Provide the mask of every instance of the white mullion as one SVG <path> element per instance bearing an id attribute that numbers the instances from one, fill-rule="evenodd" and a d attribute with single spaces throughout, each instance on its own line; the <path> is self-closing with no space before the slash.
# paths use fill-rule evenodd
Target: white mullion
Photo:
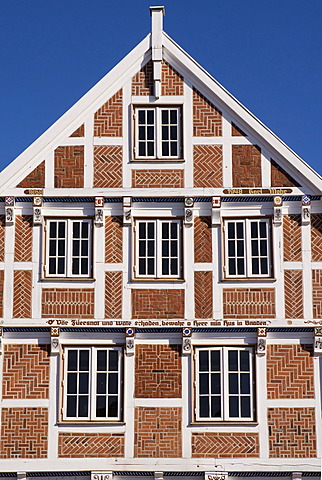
<path id="1" fill-rule="evenodd" d="M 251 274 L 252 271 L 251 264 L 252 257 L 251 252 L 251 223 L 250 219 L 246 219 L 246 224 L 244 230 L 244 253 L 246 258 L 245 264 L 246 268 L 245 275 L 247 277 L 253 276 Z M 259 223 L 257 223 L 257 227 L 259 230 Z M 258 243 L 258 238 L 257 241 Z"/>
<path id="2" fill-rule="evenodd" d="M 72 234 L 73 230 L 72 229 L 73 221 L 69 220 L 67 220 L 67 227 L 65 230 L 66 235 L 65 236 L 65 258 L 66 276 L 71 278 L 72 274 L 72 245 L 73 241 Z"/>
<path id="3" fill-rule="evenodd" d="M 121 417 L 121 400 L 124 396 L 120 394 L 125 390 L 122 387 L 121 370 L 122 372 L 122 352 L 121 348 L 118 348 L 118 367 L 117 371 L 118 375 L 118 392 L 117 390 L 118 406 L 117 417 L 120 421 Z M 108 386 L 108 377 L 107 379 L 107 388 Z"/>
<path id="4" fill-rule="evenodd" d="M 221 364 L 223 375 L 223 380 L 222 384 L 223 388 L 223 399 L 224 409 L 223 407 L 222 417 L 224 421 L 230 420 L 229 413 L 229 385 L 228 352 L 229 348 L 223 348 L 222 351 L 222 366 Z"/>
<path id="5" fill-rule="evenodd" d="M 97 397 L 96 399 L 97 385 L 97 348 L 93 346 L 90 347 L 89 370 L 89 409 L 88 407 L 89 412 L 89 416 L 90 420 L 96 419 L 96 403 Z"/>
<path id="6" fill-rule="evenodd" d="M 162 109 L 158 107 L 155 107 L 155 120 L 154 124 L 155 132 L 155 147 L 156 151 L 155 152 L 155 156 L 157 159 L 162 158 L 162 138 L 161 129 L 162 131 L 161 115 Z"/>
<path id="7" fill-rule="evenodd" d="M 156 220 L 155 231 L 155 263 L 156 271 L 155 269 L 156 277 L 158 278 L 162 278 L 162 226 L 163 222 L 159 219 Z"/>

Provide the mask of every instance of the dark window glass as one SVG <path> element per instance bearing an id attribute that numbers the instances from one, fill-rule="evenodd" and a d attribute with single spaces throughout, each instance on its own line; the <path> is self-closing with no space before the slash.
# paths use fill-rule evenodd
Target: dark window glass
<path id="1" fill-rule="evenodd" d="M 118 392 L 118 374 L 116 373 L 110 373 L 108 379 L 108 393 L 111 394 L 117 394 Z"/>
<path id="2" fill-rule="evenodd" d="M 76 394 L 77 392 L 77 373 L 68 373 L 67 380 L 67 393 L 70 394 Z"/>
<path id="3" fill-rule="evenodd" d="M 202 396 L 201 398 L 200 396 L 199 413 L 200 417 L 203 418 L 209 417 L 209 401 L 208 397 L 206 397 Z"/>
<path id="4" fill-rule="evenodd" d="M 199 353 L 199 371 L 208 371 L 209 369 L 209 353 L 210 352 L 201 350 Z"/>
<path id="5" fill-rule="evenodd" d="M 54 258 L 50 258 L 49 261 L 49 274 L 55 274 L 56 272 L 56 259 Z"/>
<path id="6" fill-rule="evenodd" d="M 76 417 L 76 401 L 77 397 L 75 396 L 68 396 L 67 399 L 67 416 L 70 417 Z"/>
<path id="7" fill-rule="evenodd" d="M 199 384 L 200 394 L 209 394 L 209 374 L 207 373 L 200 373 L 199 376 Z"/>
<path id="8" fill-rule="evenodd" d="M 244 238 L 244 224 L 240 222 L 237 222 L 236 226 L 237 228 L 237 238 L 242 239 Z"/>
<path id="9" fill-rule="evenodd" d="M 228 223 L 228 238 L 231 239 L 235 239 L 235 224 L 233 223 Z"/>
<path id="10" fill-rule="evenodd" d="M 64 227 L 66 227 L 65 222 L 58 222 L 58 237 L 61 238 L 65 238 L 65 232 L 66 228 Z"/>
<path id="11" fill-rule="evenodd" d="M 171 259 L 171 274 L 174 275 L 178 275 L 178 260 L 176 259 Z"/>
<path id="12" fill-rule="evenodd" d="M 220 373 L 212 373 L 211 376 L 211 393 L 214 394 L 220 394 L 221 392 L 221 386 L 220 382 L 221 380 L 220 376 L 221 377 Z"/>
<path id="13" fill-rule="evenodd" d="M 254 238 L 258 238 L 258 223 L 256 222 L 251 222 L 251 237 Z"/>
<path id="14" fill-rule="evenodd" d="M 240 393 L 243 394 L 250 394 L 250 377 L 249 373 L 241 373 L 240 376 Z"/>
<path id="15" fill-rule="evenodd" d="M 262 258 L 261 261 L 261 272 L 264 276 L 264 274 L 268 274 L 268 262 L 266 258 Z"/>
<path id="16" fill-rule="evenodd" d="M 139 120 L 139 124 L 145 124 L 145 111 L 141 110 L 140 109 L 138 113 L 140 114 L 138 116 Z"/>
<path id="17" fill-rule="evenodd" d="M 87 417 L 88 415 L 88 396 L 79 396 L 78 415 L 80 417 Z"/>
<path id="18" fill-rule="evenodd" d="M 97 394 L 106 394 L 107 392 L 106 386 L 107 388 L 106 381 L 106 373 L 97 373 Z"/>
<path id="19" fill-rule="evenodd" d="M 164 157 L 168 157 L 170 155 L 169 152 L 169 143 L 167 143 L 163 142 L 162 145 L 162 156 Z"/>
<path id="20" fill-rule="evenodd" d="M 259 225 L 260 234 L 260 238 L 266 238 L 267 236 L 267 226 L 266 222 L 260 222 Z"/>
<path id="21" fill-rule="evenodd" d="M 178 156 L 178 146 L 177 142 L 171 142 L 171 156 Z"/>
<path id="22" fill-rule="evenodd" d="M 57 234 L 57 223 L 55 222 L 50 222 L 49 227 L 49 232 L 50 232 L 49 234 L 50 238 L 56 238 Z"/>
<path id="23" fill-rule="evenodd" d="M 237 371 L 238 369 L 238 351 L 236 350 L 230 350 L 228 353 L 228 365 L 229 371 Z"/>
<path id="24" fill-rule="evenodd" d="M 116 350 L 110 350 L 109 353 L 109 371 L 118 371 L 118 351 Z"/>
<path id="25" fill-rule="evenodd" d="M 167 110 L 162 110 L 161 114 L 162 118 L 162 124 L 168 124 L 169 122 L 169 111 Z"/>
<path id="26" fill-rule="evenodd" d="M 88 371 L 89 369 L 89 351 L 87 350 L 80 350 L 79 353 L 79 359 L 80 357 L 79 366 L 79 370 L 82 371 Z"/>
<path id="27" fill-rule="evenodd" d="M 261 273 L 259 271 L 259 259 L 257 258 L 253 258 L 252 261 L 252 274 L 257 274 Z"/>
<path id="28" fill-rule="evenodd" d="M 249 417 L 251 416 L 250 407 L 250 397 L 246 396 L 247 397 L 241 397 L 241 417 Z"/>
<path id="29" fill-rule="evenodd" d="M 73 222 L 73 238 L 80 238 L 80 222 Z"/>
<path id="30" fill-rule="evenodd" d="M 250 356 L 248 351 L 246 350 L 242 350 L 238 353 L 240 353 L 240 370 L 243 371 L 249 371 L 250 369 Z"/>
<path id="31" fill-rule="evenodd" d="M 72 263 L 72 274 L 75 274 L 73 275 L 79 274 L 79 259 L 77 258 L 73 258 Z"/>
<path id="32" fill-rule="evenodd" d="M 149 275 L 153 275 L 155 274 L 154 265 L 154 259 L 149 258 L 147 262 L 148 270 L 147 274 Z"/>
<path id="33" fill-rule="evenodd" d="M 106 397 L 104 396 L 98 396 L 96 399 L 96 416 L 99 417 L 106 417 Z"/>
<path id="34" fill-rule="evenodd" d="M 147 126 L 147 140 L 154 140 L 154 128 L 153 126 L 149 126 L 148 128 Z"/>
<path id="35" fill-rule="evenodd" d="M 236 373 L 230 373 L 229 376 L 229 393 L 232 394 L 237 394 L 239 393 L 238 382 L 238 374 Z"/>
<path id="36" fill-rule="evenodd" d="M 147 156 L 152 156 L 156 155 L 154 153 L 154 143 L 150 142 L 148 142 L 147 147 L 148 147 Z"/>
<path id="37" fill-rule="evenodd" d="M 221 417 L 221 397 L 219 396 L 212 396 L 211 399 L 211 415 L 214 419 L 215 418 Z"/>
<path id="38" fill-rule="evenodd" d="M 118 397 L 116 396 L 109 396 L 108 399 L 108 416 L 111 417 L 117 417 L 118 413 Z"/>
<path id="39" fill-rule="evenodd" d="M 105 350 L 98 350 L 97 353 L 97 370 L 100 371 L 106 371 L 107 369 L 107 351 Z"/>
<path id="40" fill-rule="evenodd" d="M 162 275 L 169 275 L 170 271 L 169 273 L 169 259 L 167 259 L 163 258 L 162 261 Z"/>
<path id="41" fill-rule="evenodd" d="M 67 370 L 70 371 L 77 371 L 77 361 L 78 351 L 76 350 L 69 350 L 68 353 Z"/>
<path id="42" fill-rule="evenodd" d="M 221 367 L 220 356 L 220 351 L 218 350 L 214 350 L 216 351 L 211 351 L 211 370 L 214 371 L 220 371 Z"/>
<path id="43" fill-rule="evenodd" d="M 87 373 L 80 373 L 79 376 L 79 393 L 82 394 L 88 394 L 89 392 L 89 374 Z"/>
<path id="44" fill-rule="evenodd" d="M 178 123 L 177 118 L 178 120 L 178 111 L 176 110 L 170 110 L 170 123 L 172 124 L 176 124 Z"/>
<path id="45" fill-rule="evenodd" d="M 147 113 L 147 124 L 151 125 L 152 124 L 153 126 L 154 122 L 154 110 L 148 110 Z"/>
<path id="46" fill-rule="evenodd" d="M 232 396 L 230 396 L 229 399 L 229 416 L 232 417 L 238 417 L 239 415 L 239 410 L 238 397 Z"/>

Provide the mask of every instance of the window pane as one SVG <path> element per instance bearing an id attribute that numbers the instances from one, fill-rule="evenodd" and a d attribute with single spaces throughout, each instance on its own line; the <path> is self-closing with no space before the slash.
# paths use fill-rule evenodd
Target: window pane
<path id="1" fill-rule="evenodd" d="M 260 273 L 259 270 L 259 259 L 257 258 L 253 258 L 252 261 L 252 274 L 254 275 L 258 275 Z"/>
<path id="2" fill-rule="evenodd" d="M 178 237 L 178 223 L 174 222 L 171 222 L 171 238 L 173 239 L 177 239 Z"/>
<path id="3" fill-rule="evenodd" d="M 108 393 L 111 394 L 117 394 L 118 392 L 118 374 L 116 373 L 110 373 L 108 379 Z"/>
<path id="4" fill-rule="evenodd" d="M 148 246 L 147 252 L 148 256 L 153 256 L 154 258 L 155 252 L 155 241 L 153 240 L 149 240 L 147 243 L 147 248 Z"/>
<path id="5" fill-rule="evenodd" d="M 88 259 L 86 258 L 82 258 L 81 261 L 81 274 L 84 275 L 88 275 L 89 271 L 88 266 Z"/>
<path id="6" fill-rule="evenodd" d="M 163 126 L 162 129 L 162 140 L 168 140 L 169 138 L 169 130 L 167 126 Z"/>
<path id="7" fill-rule="evenodd" d="M 73 225 L 73 238 L 80 238 L 80 222 L 75 222 L 74 220 Z"/>
<path id="8" fill-rule="evenodd" d="M 146 153 L 146 147 L 145 143 L 141 142 L 139 142 L 139 156 L 144 156 L 148 155 Z"/>
<path id="9" fill-rule="evenodd" d="M 150 222 L 147 225 L 148 229 L 147 227 L 147 238 L 150 239 L 154 239 L 155 237 L 155 230 L 154 226 L 155 227 L 154 223 Z"/>
<path id="10" fill-rule="evenodd" d="M 141 259 L 143 258 L 139 259 L 139 275 L 145 275 L 147 273 L 146 270 L 146 263 L 145 259 Z"/>
<path id="11" fill-rule="evenodd" d="M 244 259 L 237 259 L 237 273 L 240 275 L 244 275 L 245 273 L 245 268 Z"/>
<path id="12" fill-rule="evenodd" d="M 56 240 L 50 240 L 49 243 L 49 255 L 51 256 L 55 256 L 56 254 Z"/>
<path id="13" fill-rule="evenodd" d="M 138 114 L 138 118 L 139 124 L 145 124 L 145 111 L 141 110 L 139 110 Z"/>
<path id="14" fill-rule="evenodd" d="M 199 415 L 202 419 L 203 418 L 209 417 L 209 398 L 207 395 L 206 397 L 202 396 L 201 398 L 200 396 L 199 411 Z"/>
<path id="15" fill-rule="evenodd" d="M 147 264 L 148 269 L 147 274 L 149 275 L 153 275 L 155 274 L 154 263 L 154 259 L 148 259 Z"/>
<path id="16" fill-rule="evenodd" d="M 248 396 L 244 396 L 246 397 L 241 397 L 241 417 L 249 417 L 251 416 L 250 407 L 250 397 Z"/>
<path id="17" fill-rule="evenodd" d="M 99 417 L 106 417 L 106 397 L 104 396 L 97 396 L 96 401 L 96 416 Z"/>
<path id="18" fill-rule="evenodd" d="M 237 394 L 239 393 L 238 382 L 238 374 L 236 373 L 230 373 L 229 376 L 229 393 L 232 394 Z"/>
<path id="19" fill-rule="evenodd" d="M 154 143 L 152 142 L 148 142 L 147 145 L 147 156 L 153 156 L 155 155 L 154 150 Z"/>
<path id="20" fill-rule="evenodd" d="M 117 417 L 118 413 L 118 397 L 116 396 L 109 396 L 108 399 L 108 416 L 111 417 Z"/>
<path id="21" fill-rule="evenodd" d="M 169 111 L 167 110 L 162 110 L 161 114 L 161 118 L 162 124 L 168 124 L 169 122 Z"/>
<path id="22" fill-rule="evenodd" d="M 80 417 L 87 417 L 88 415 L 88 396 L 79 396 L 78 415 Z"/>
<path id="23" fill-rule="evenodd" d="M 239 417 L 239 405 L 238 403 L 239 397 L 234 396 L 230 396 L 229 399 L 229 416 L 232 417 Z"/>
<path id="24" fill-rule="evenodd" d="M 55 274 L 56 272 L 56 259 L 52 258 L 50 258 L 49 261 L 49 274 Z"/>
<path id="25" fill-rule="evenodd" d="M 118 351 L 116 350 L 110 350 L 109 353 L 109 371 L 118 371 Z"/>
<path id="26" fill-rule="evenodd" d="M 178 273 L 178 260 L 176 259 L 171 259 L 171 274 L 174 275 L 178 275 L 179 271 Z"/>
<path id="27" fill-rule="evenodd" d="M 99 394 L 106 394 L 107 392 L 106 377 L 106 373 L 97 373 L 97 389 L 96 393 Z"/>
<path id="28" fill-rule="evenodd" d="M 260 238 L 267 238 L 267 223 L 265 222 L 259 222 Z"/>
<path id="29" fill-rule="evenodd" d="M 255 222 L 251 222 L 251 237 L 254 238 L 258 238 L 258 225 L 257 221 Z"/>
<path id="30" fill-rule="evenodd" d="M 252 240 L 251 243 L 251 251 L 253 256 L 258 256 L 259 252 L 258 244 L 257 240 Z"/>
<path id="31" fill-rule="evenodd" d="M 238 351 L 236 350 L 232 350 L 228 351 L 228 365 L 229 371 L 237 371 L 238 369 Z"/>
<path id="32" fill-rule="evenodd" d="M 162 142 L 162 156 L 164 157 L 168 157 L 170 155 L 169 150 L 169 143 Z"/>
<path id="33" fill-rule="evenodd" d="M 178 242 L 172 240 L 171 243 L 171 256 L 178 256 Z"/>
<path id="34" fill-rule="evenodd" d="M 235 224 L 230 222 L 228 224 L 228 238 L 230 239 L 234 239 L 235 237 Z"/>
<path id="35" fill-rule="evenodd" d="M 237 238 L 244 238 L 244 223 L 238 222 L 236 222 L 237 232 Z"/>
<path id="36" fill-rule="evenodd" d="M 220 351 L 218 350 L 214 350 L 216 351 L 211 351 L 211 370 L 214 371 L 220 371 L 221 369 L 220 355 Z"/>
<path id="37" fill-rule="evenodd" d="M 72 254 L 75 255 L 79 255 L 80 253 L 80 244 L 78 240 L 74 240 L 73 243 L 73 247 Z"/>
<path id="38" fill-rule="evenodd" d="M 67 399 L 67 417 L 76 417 L 76 401 L 77 397 L 75 396 L 68 396 Z"/>
<path id="39" fill-rule="evenodd" d="M 58 252 L 57 252 L 59 256 L 64 256 L 65 254 L 65 240 L 58 240 Z"/>
<path id="40" fill-rule="evenodd" d="M 199 393 L 202 394 L 209 394 L 209 374 L 207 373 L 202 373 L 200 374 L 199 375 Z"/>
<path id="41" fill-rule="evenodd" d="M 139 238 L 141 239 L 145 239 L 146 237 L 146 223 L 140 222 L 139 225 Z"/>
<path id="42" fill-rule="evenodd" d="M 220 381 L 221 381 L 219 373 L 212 373 L 211 376 L 211 393 L 214 394 L 220 394 L 221 392 L 221 385 Z"/>
<path id="43" fill-rule="evenodd" d="M 162 262 L 162 275 L 169 275 L 170 273 L 169 269 L 170 265 L 169 264 L 169 259 L 164 259 L 163 257 Z"/>
<path id="44" fill-rule="evenodd" d="M 77 373 L 68 373 L 67 378 L 67 393 L 70 394 L 76 394 L 77 392 Z"/>
<path id="45" fill-rule="evenodd" d="M 144 126 L 140 126 L 138 130 L 138 136 L 139 140 L 145 140 L 145 128 Z M 141 144 L 142 145 L 144 145 L 143 141 Z"/>
<path id="46" fill-rule="evenodd" d="M 249 371 L 250 369 L 250 356 L 249 351 L 245 350 L 241 350 L 240 353 L 240 370 L 243 371 Z"/>
<path id="47" fill-rule="evenodd" d="M 89 377 L 88 373 L 80 373 L 79 376 L 79 393 L 82 394 L 88 394 L 89 392 L 89 384 L 88 386 L 89 381 Z"/>
<path id="48" fill-rule="evenodd" d="M 153 126 L 154 122 L 154 110 L 148 110 L 147 113 L 147 124 L 151 125 L 152 124 Z"/>
<path id="49" fill-rule="evenodd" d="M 68 354 L 67 369 L 69 371 L 77 371 L 77 361 L 78 351 L 76 350 L 68 350 Z"/>
<path id="50" fill-rule="evenodd" d="M 100 371 L 106 371 L 107 367 L 107 351 L 105 350 L 98 350 L 97 353 L 97 370 Z"/>
<path id="51" fill-rule="evenodd" d="M 260 255 L 263 256 L 267 256 L 267 241 L 265 240 L 260 240 Z"/>
<path id="52" fill-rule="evenodd" d="M 65 258 L 58 258 L 57 263 L 58 268 L 57 269 L 57 273 L 60 274 L 65 274 Z"/>
<path id="53" fill-rule="evenodd" d="M 236 242 L 237 246 L 237 256 L 240 257 L 244 257 L 244 242 L 243 240 L 239 240 Z"/>
<path id="54" fill-rule="evenodd" d="M 162 241 L 162 256 L 169 256 L 169 242 L 167 241 Z"/>
<path id="55" fill-rule="evenodd" d="M 235 259 L 229 259 L 228 266 L 229 275 L 236 275 L 236 264 Z"/>
<path id="56" fill-rule="evenodd" d="M 57 222 L 50 222 L 49 225 L 49 234 L 50 238 L 56 238 L 57 234 Z"/>
<path id="57" fill-rule="evenodd" d="M 267 276 L 268 272 L 268 262 L 266 258 L 261 258 L 260 262 L 261 266 L 261 272 L 264 276 L 265 273 Z"/>
<path id="58" fill-rule="evenodd" d="M 228 243 L 228 256 L 231 257 L 235 256 L 236 255 L 235 250 L 235 241 L 229 240 Z"/>
<path id="59" fill-rule="evenodd" d="M 173 124 L 177 124 L 178 122 L 178 111 L 173 109 L 174 110 L 170 110 L 170 123 Z"/>
<path id="60" fill-rule="evenodd" d="M 178 156 L 178 143 L 176 142 L 171 142 L 170 145 L 171 148 L 170 153 L 171 156 Z"/>
<path id="61" fill-rule="evenodd" d="M 169 239 L 169 222 L 163 222 L 162 225 L 162 238 L 165 239 Z"/>
<path id="62" fill-rule="evenodd" d="M 241 373 L 240 376 L 240 393 L 243 394 L 250 394 L 250 374 L 248 373 Z"/>
<path id="63" fill-rule="evenodd" d="M 87 350 L 80 350 L 79 353 L 80 361 L 79 370 L 83 371 L 87 370 L 88 372 L 89 368 L 89 351 Z"/>
<path id="64" fill-rule="evenodd" d="M 154 128 L 153 126 L 149 126 L 148 128 L 147 126 L 147 140 L 151 140 L 150 141 L 154 140 Z"/>
<path id="65" fill-rule="evenodd" d="M 65 222 L 58 222 L 58 237 L 61 238 L 65 238 Z"/>
<path id="66" fill-rule="evenodd" d="M 178 135 L 177 134 L 177 127 L 175 126 L 171 126 L 170 129 L 170 136 L 171 140 L 177 140 Z M 176 145 L 176 142 L 175 143 Z"/>
<path id="67" fill-rule="evenodd" d="M 79 259 L 77 258 L 73 258 L 72 263 L 72 274 L 76 275 L 80 273 L 79 270 Z"/>
<path id="68" fill-rule="evenodd" d="M 201 350 L 200 352 L 199 350 L 199 371 L 208 371 L 209 369 L 209 353 L 210 352 Z"/>
<path id="69" fill-rule="evenodd" d="M 211 399 L 211 416 L 212 418 L 216 418 L 221 417 L 221 397 L 219 396 L 212 396 Z"/>

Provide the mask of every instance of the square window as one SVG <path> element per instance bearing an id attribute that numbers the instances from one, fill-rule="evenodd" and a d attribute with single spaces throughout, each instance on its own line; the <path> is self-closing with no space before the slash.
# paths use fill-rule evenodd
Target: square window
<path id="1" fill-rule="evenodd" d="M 174 159 L 182 157 L 181 148 L 181 112 L 179 107 L 154 107 L 145 108 L 141 107 L 135 109 L 135 118 L 136 122 L 135 129 L 135 157 L 145 159 Z"/>
<path id="2" fill-rule="evenodd" d="M 250 421 L 254 420 L 253 369 L 253 349 L 249 347 L 196 347 L 195 364 L 196 394 L 196 421 Z"/>
<path id="3" fill-rule="evenodd" d="M 63 407 L 63 420 L 115 420 L 117 421 L 121 419 L 122 396 L 121 395 L 121 375 L 122 349 L 118 347 L 95 346 L 73 347 L 69 346 L 64 348 L 64 384 Z"/>
<path id="4" fill-rule="evenodd" d="M 46 244 L 45 273 L 46 277 L 77 277 L 79 278 L 92 276 L 92 221 L 89 219 L 47 219 L 46 224 Z"/>

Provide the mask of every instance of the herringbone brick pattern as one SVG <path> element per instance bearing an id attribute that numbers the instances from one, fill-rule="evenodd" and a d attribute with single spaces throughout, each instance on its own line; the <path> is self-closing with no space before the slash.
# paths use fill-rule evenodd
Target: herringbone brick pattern
<path id="1" fill-rule="evenodd" d="M 311 458 L 317 456 L 316 447 L 315 412 L 315 408 L 268 408 L 269 447 L 269 456 L 272 458 Z"/>
<path id="2" fill-rule="evenodd" d="M 15 221 L 15 237 L 14 260 L 16 262 L 28 262 L 32 261 L 32 236 L 33 228 L 32 230 L 33 220 L 31 215 L 17 215 Z"/>
<path id="3" fill-rule="evenodd" d="M 49 397 L 49 356 L 50 350 L 49 345 L 24 344 L 20 345 L 8 344 L 4 346 L 3 370 L 2 393 L 3 398 L 20 399 L 43 399 Z"/>
<path id="4" fill-rule="evenodd" d="M 0 318 L 3 317 L 3 306 L 4 288 L 4 270 L 0 270 Z"/>
<path id="5" fill-rule="evenodd" d="M 271 160 L 271 186 L 274 187 L 298 187 L 301 185 L 293 179 L 285 170 L 272 159 Z"/>
<path id="6" fill-rule="evenodd" d="M 16 186 L 19 188 L 44 188 L 45 186 L 45 161 L 41 163 L 29 174 Z"/>
<path id="7" fill-rule="evenodd" d="M 135 428 L 134 451 L 134 457 L 167 458 L 182 457 L 182 450 L 181 415 L 182 417 L 181 408 L 177 407 L 137 407 L 135 410 Z"/>
<path id="8" fill-rule="evenodd" d="M 152 96 L 154 92 L 153 91 L 153 62 L 149 61 L 144 67 L 142 67 L 140 71 L 132 77 L 132 95 L 148 95 Z"/>
<path id="9" fill-rule="evenodd" d="M 184 174 L 183 170 L 173 169 L 141 170 L 137 169 L 132 171 L 132 188 L 182 188 L 184 185 Z"/>
<path id="10" fill-rule="evenodd" d="M 294 398 L 292 399 L 314 398 L 314 375 L 313 366 L 312 345 L 281 345 L 267 345 L 267 398 L 271 399 Z"/>
<path id="11" fill-rule="evenodd" d="M 261 187 L 262 183 L 261 176 L 261 150 L 259 146 L 255 145 L 232 145 L 232 171 L 233 187 Z"/>
<path id="12" fill-rule="evenodd" d="M 2 408 L 1 436 L 0 447 L 0 458 L 14 459 L 15 458 L 47 458 L 48 432 L 48 412 L 47 408 L 39 407 L 16 407 L 14 408 Z"/>
<path id="13" fill-rule="evenodd" d="M 298 214 L 292 214 L 288 215 L 283 215 L 283 228 L 284 250 L 284 261 L 302 261 L 302 251 L 301 228 L 301 216 Z"/>
<path id="14" fill-rule="evenodd" d="M 247 136 L 241 128 L 237 126 L 233 121 L 231 124 L 231 135 L 234 136 Z"/>
<path id="15" fill-rule="evenodd" d="M 135 398 L 180 398 L 182 395 L 182 378 L 180 345 L 136 345 L 135 362 Z"/>
<path id="16" fill-rule="evenodd" d="M 5 219 L 4 215 L 0 215 L 0 262 L 2 262 L 4 261 L 5 249 Z"/>
<path id="17" fill-rule="evenodd" d="M 123 272 L 113 272 L 106 272 L 105 275 L 105 318 L 122 318 L 122 296 L 123 288 L 122 284 Z"/>
<path id="18" fill-rule="evenodd" d="M 173 67 L 163 60 L 162 64 L 161 81 L 161 95 L 183 95 L 183 78 Z"/>
<path id="19" fill-rule="evenodd" d="M 210 136 L 222 136 L 222 113 L 205 97 L 197 90 L 194 87 L 193 92 L 193 136 L 209 137 Z"/>
<path id="20" fill-rule="evenodd" d="M 159 318 L 169 319 L 174 318 L 184 318 L 184 289 L 132 289 L 132 318 L 135 319 L 144 318 L 148 319 Z"/>
<path id="21" fill-rule="evenodd" d="M 71 458 L 116 457 L 124 457 L 124 434 L 120 433 L 80 433 L 60 432 L 58 438 L 58 457 Z"/>
<path id="22" fill-rule="evenodd" d="M 223 180 L 222 165 L 223 151 L 221 145 L 194 145 L 193 149 L 194 169 L 194 187 L 211 187 L 209 188 L 223 187 Z"/>
<path id="23" fill-rule="evenodd" d="M 55 167 L 54 182 L 55 188 L 84 188 L 84 146 L 60 146 L 55 151 Z"/>
<path id="24" fill-rule="evenodd" d="M 284 270 L 285 307 L 285 318 L 303 318 L 303 295 L 302 274 L 302 270 Z"/>
<path id="25" fill-rule="evenodd" d="M 111 137 L 122 137 L 122 116 L 123 104 L 122 100 L 123 96 L 122 93 L 123 93 L 121 88 L 116 94 L 112 97 L 95 113 L 94 118 L 94 137 L 102 137 L 106 136 Z"/>
<path id="26" fill-rule="evenodd" d="M 255 457 L 259 457 L 259 438 L 257 433 L 253 434 L 236 432 L 232 433 L 224 432 L 207 432 L 203 433 L 192 433 L 192 458 L 200 457 L 203 458 L 212 457 L 216 458 Z"/>
<path id="27" fill-rule="evenodd" d="M 13 306 L 13 318 L 31 318 L 32 314 L 32 270 L 18 270 L 14 272 L 14 283 Z"/>
<path id="28" fill-rule="evenodd" d="M 213 308 L 212 275 L 212 271 L 195 271 L 194 275 L 195 297 L 195 317 L 199 319 L 206 319 L 213 318 Z"/>
<path id="29" fill-rule="evenodd" d="M 322 261 L 322 214 L 312 214 L 311 217 L 311 239 L 312 257 L 312 261 Z"/>
<path id="30" fill-rule="evenodd" d="M 199 217 L 195 217 L 194 222 L 194 261 L 197 263 L 212 263 L 212 239 L 211 216 L 201 216 Z"/>
<path id="31" fill-rule="evenodd" d="M 121 216 L 106 216 L 105 219 L 105 263 L 122 263 L 123 259 L 123 225 Z"/>
<path id="32" fill-rule="evenodd" d="M 68 289 L 63 288 L 59 289 L 52 288 L 42 289 L 42 318 L 60 318 L 64 317 L 69 318 L 93 318 L 94 314 L 94 289 Z"/>
<path id="33" fill-rule="evenodd" d="M 84 137 L 85 133 L 85 125 L 83 124 L 73 132 L 70 136 L 71 137 Z"/>
<path id="34" fill-rule="evenodd" d="M 94 188 L 122 188 L 122 146 L 94 146 Z"/>
<path id="35" fill-rule="evenodd" d="M 223 304 L 224 318 L 275 318 L 275 288 L 228 288 L 223 290 Z"/>
<path id="36" fill-rule="evenodd" d="M 322 318 L 322 270 L 312 270 L 312 278 L 313 300 L 313 318 Z"/>

